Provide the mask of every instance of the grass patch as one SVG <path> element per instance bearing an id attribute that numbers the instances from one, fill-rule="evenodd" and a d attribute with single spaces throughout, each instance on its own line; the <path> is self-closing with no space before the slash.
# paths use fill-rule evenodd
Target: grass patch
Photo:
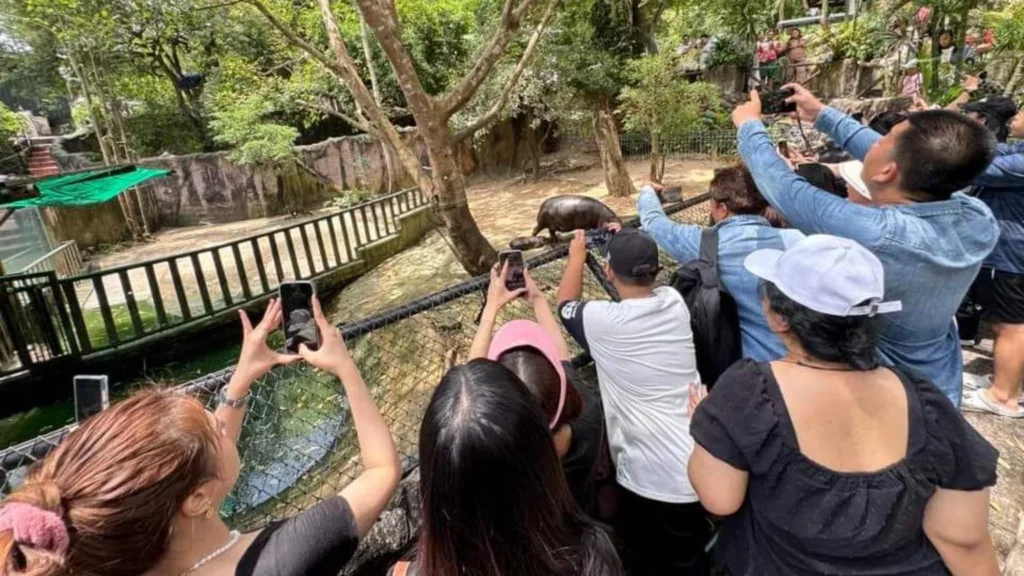
<path id="1" fill-rule="evenodd" d="M 95 349 L 105 347 L 111 344 L 106 328 L 101 310 L 97 308 L 83 309 L 83 319 L 91 346 Z M 127 303 L 109 306 L 116 334 L 121 341 L 133 340 L 142 336 L 136 334 Z M 160 327 L 154 306 L 146 301 L 138 301 L 137 306 L 142 328 L 147 333 Z M 168 324 L 178 323 L 182 318 L 173 314 L 166 314 Z"/>
<path id="2" fill-rule="evenodd" d="M 30 440 L 37 436 L 60 428 L 74 421 L 74 407 L 72 402 L 66 402 L 61 404 L 34 408 L 26 412 L 0 420 L 0 448 L 4 448 Z"/>

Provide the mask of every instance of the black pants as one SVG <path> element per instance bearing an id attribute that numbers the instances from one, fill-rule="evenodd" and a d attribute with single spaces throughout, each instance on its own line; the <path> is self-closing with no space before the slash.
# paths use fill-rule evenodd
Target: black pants
<path id="1" fill-rule="evenodd" d="M 706 576 L 710 570 L 710 561 L 704 549 L 712 536 L 712 527 L 707 514 L 700 503 L 678 504 L 659 502 L 642 497 L 619 486 L 617 517 L 615 524 L 616 533 L 622 552 L 622 559 L 628 576 Z"/>

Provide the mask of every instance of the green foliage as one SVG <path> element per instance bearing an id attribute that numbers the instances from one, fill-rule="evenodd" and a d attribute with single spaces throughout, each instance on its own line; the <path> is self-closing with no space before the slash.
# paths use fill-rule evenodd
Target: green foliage
<path id="1" fill-rule="evenodd" d="M 997 42 L 996 51 L 1024 51 L 1024 0 L 1013 0 L 1002 9 L 989 12 L 984 15 L 984 25 L 991 27 L 996 35 Z"/>
<path id="2" fill-rule="evenodd" d="M 887 28 L 881 14 L 877 12 L 869 12 L 856 19 L 834 24 L 824 33 L 817 35 L 827 51 L 831 53 L 834 60 L 841 60 L 851 58 L 862 62 L 866 62 L 883 55 L 893 43 L 894 37 Z"/>
<path id="3" fill-rule="evenodd" d="M 16 136 L 21 131 L 24 126 L 24 118 L 11 110 L 1 102 L 0 104 L 0 142 L 6 143 L 7 140 Z"/>
<path id="4" fill-rule="evenodd" d="M 271 121 L 268 117 L 274 110 L 271 100 L 264 94 L 257 93 L 215 111 L 210 125 L 214 132 L 216 141 L 234 148 L 229 155 L 233 162 L 245 165 L 269 165 L 281 163 L 294 157 L 293 144 L 299 134 L 297 129 Z"/>
<path id="5" fill-rule="evenodd" d="M 374 198 L 376 194 L 370 190 L 360 189 L 347 190 L 338 196 L 327 201 L 324 205 L 325 208 L 332 208 L 343 209 L 352 207 L 366 202 Z"/>
<path id="6" fill-rule="evenodd" d="M 716 86 L 703 82 L 691 83 L 681 81 L 675 77 L 673 57 L 663 54 L 638 59 L 630 63 L 628 73 L 631 86 L 624 89 L 620 97 L 625 129 L 631 131 L 654 133 L 665 135 L 678 134 L 714 124 L 714 117 L 722 108 L 721 97 Z"/>
<path id="7" fill-rule="evenodd" d="M 722 66 L 746 66 L 751 65 L 753 57 L 753 53 L 750 49 L 745 49 L 738 41 L 731 37 L 719 37 L 716 42 L 707 60 L 707 66 L 710 68 Z"/>

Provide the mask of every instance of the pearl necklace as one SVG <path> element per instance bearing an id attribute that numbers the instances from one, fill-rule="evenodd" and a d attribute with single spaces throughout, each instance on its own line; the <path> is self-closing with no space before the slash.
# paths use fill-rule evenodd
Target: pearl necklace
<path id="1" fill-rule="evenodd" d="M 228 542 L 218 549 L 202 558 L 188 569 L 180 574 L 179 576 L 184 576 L 193 573 L 209 562 L 222 555 L 235 545 L 239 540 L 241 536 L 240 532 L 236 530 L 232 530 L 229 534 L 229 538 Z"/>

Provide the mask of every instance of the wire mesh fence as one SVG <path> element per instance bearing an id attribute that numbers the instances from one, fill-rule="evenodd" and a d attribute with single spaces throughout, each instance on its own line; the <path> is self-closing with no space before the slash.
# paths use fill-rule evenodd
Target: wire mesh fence
<path id="1" fill-rule="evenodd" d="M 242 467 L 239 480 L 220 513 L 235 527 L 248 531 L 274 520 L 289 517 L 338 492 L 360 472 L 358 445 L 343 390 L 334 377 L 302 364 L 275 369 L 254 385 L 239 445 Z M 488 278 L 478 277 L 411 303 L 341 327 L 344 338 L 376 402 L 389 425 L 407 471 L 416 468 L 420 421 L 435 387 L 450 366 L 466 361 L 486 292 Z M 0 452 L 0 492 L 6 494 L 18 486 L 32 464 L 42 459 L 74 427 L 68 427 Z M 567 245 L 559 245 L 528 261 L 533 275 L 551 305 L 566 264 Z M 227 368 L 180 386 L 180 392 L 193 395 L 213 409 L 218 389 L 227 383 L 234 368 Z M 709 209 L 706 194 L 668 208 L 677 221 L 701 225 L 708 221 Z M 585 275 L 584 299 L 609 299 L 601 271 L 595 268 Z M 504 308 L 498 323 L 533 316 L 526 302 L 519 300 Z M 665 253 L 659 281 L 664 284 L 675 264 Z M 590 362 L 577 345 L 570 344 L 578 366 Z M 583 386 L 596 386 L 592 371 L 586 371 Z"/>
<path id="2" fill-rule="evenodd" d="M 714 127 L 692 130 L 680 134 L 661 135 L 658 140 L 659 151 L 663 157 L 684 160 L 714 158 L 731 158 L 737 156 L 736 139 L 736 129 L 729 127 Z M 641 160 L 649 158 L 653 148 L 650 134 L 634 132 L 619 133 L 620 150 L 625 160 Z M 570 126 L 559 131 L 559 140 L 562 146 L 577 149 L 596 149 L 597 145 L 591 129 L 581 126 Z"/>

